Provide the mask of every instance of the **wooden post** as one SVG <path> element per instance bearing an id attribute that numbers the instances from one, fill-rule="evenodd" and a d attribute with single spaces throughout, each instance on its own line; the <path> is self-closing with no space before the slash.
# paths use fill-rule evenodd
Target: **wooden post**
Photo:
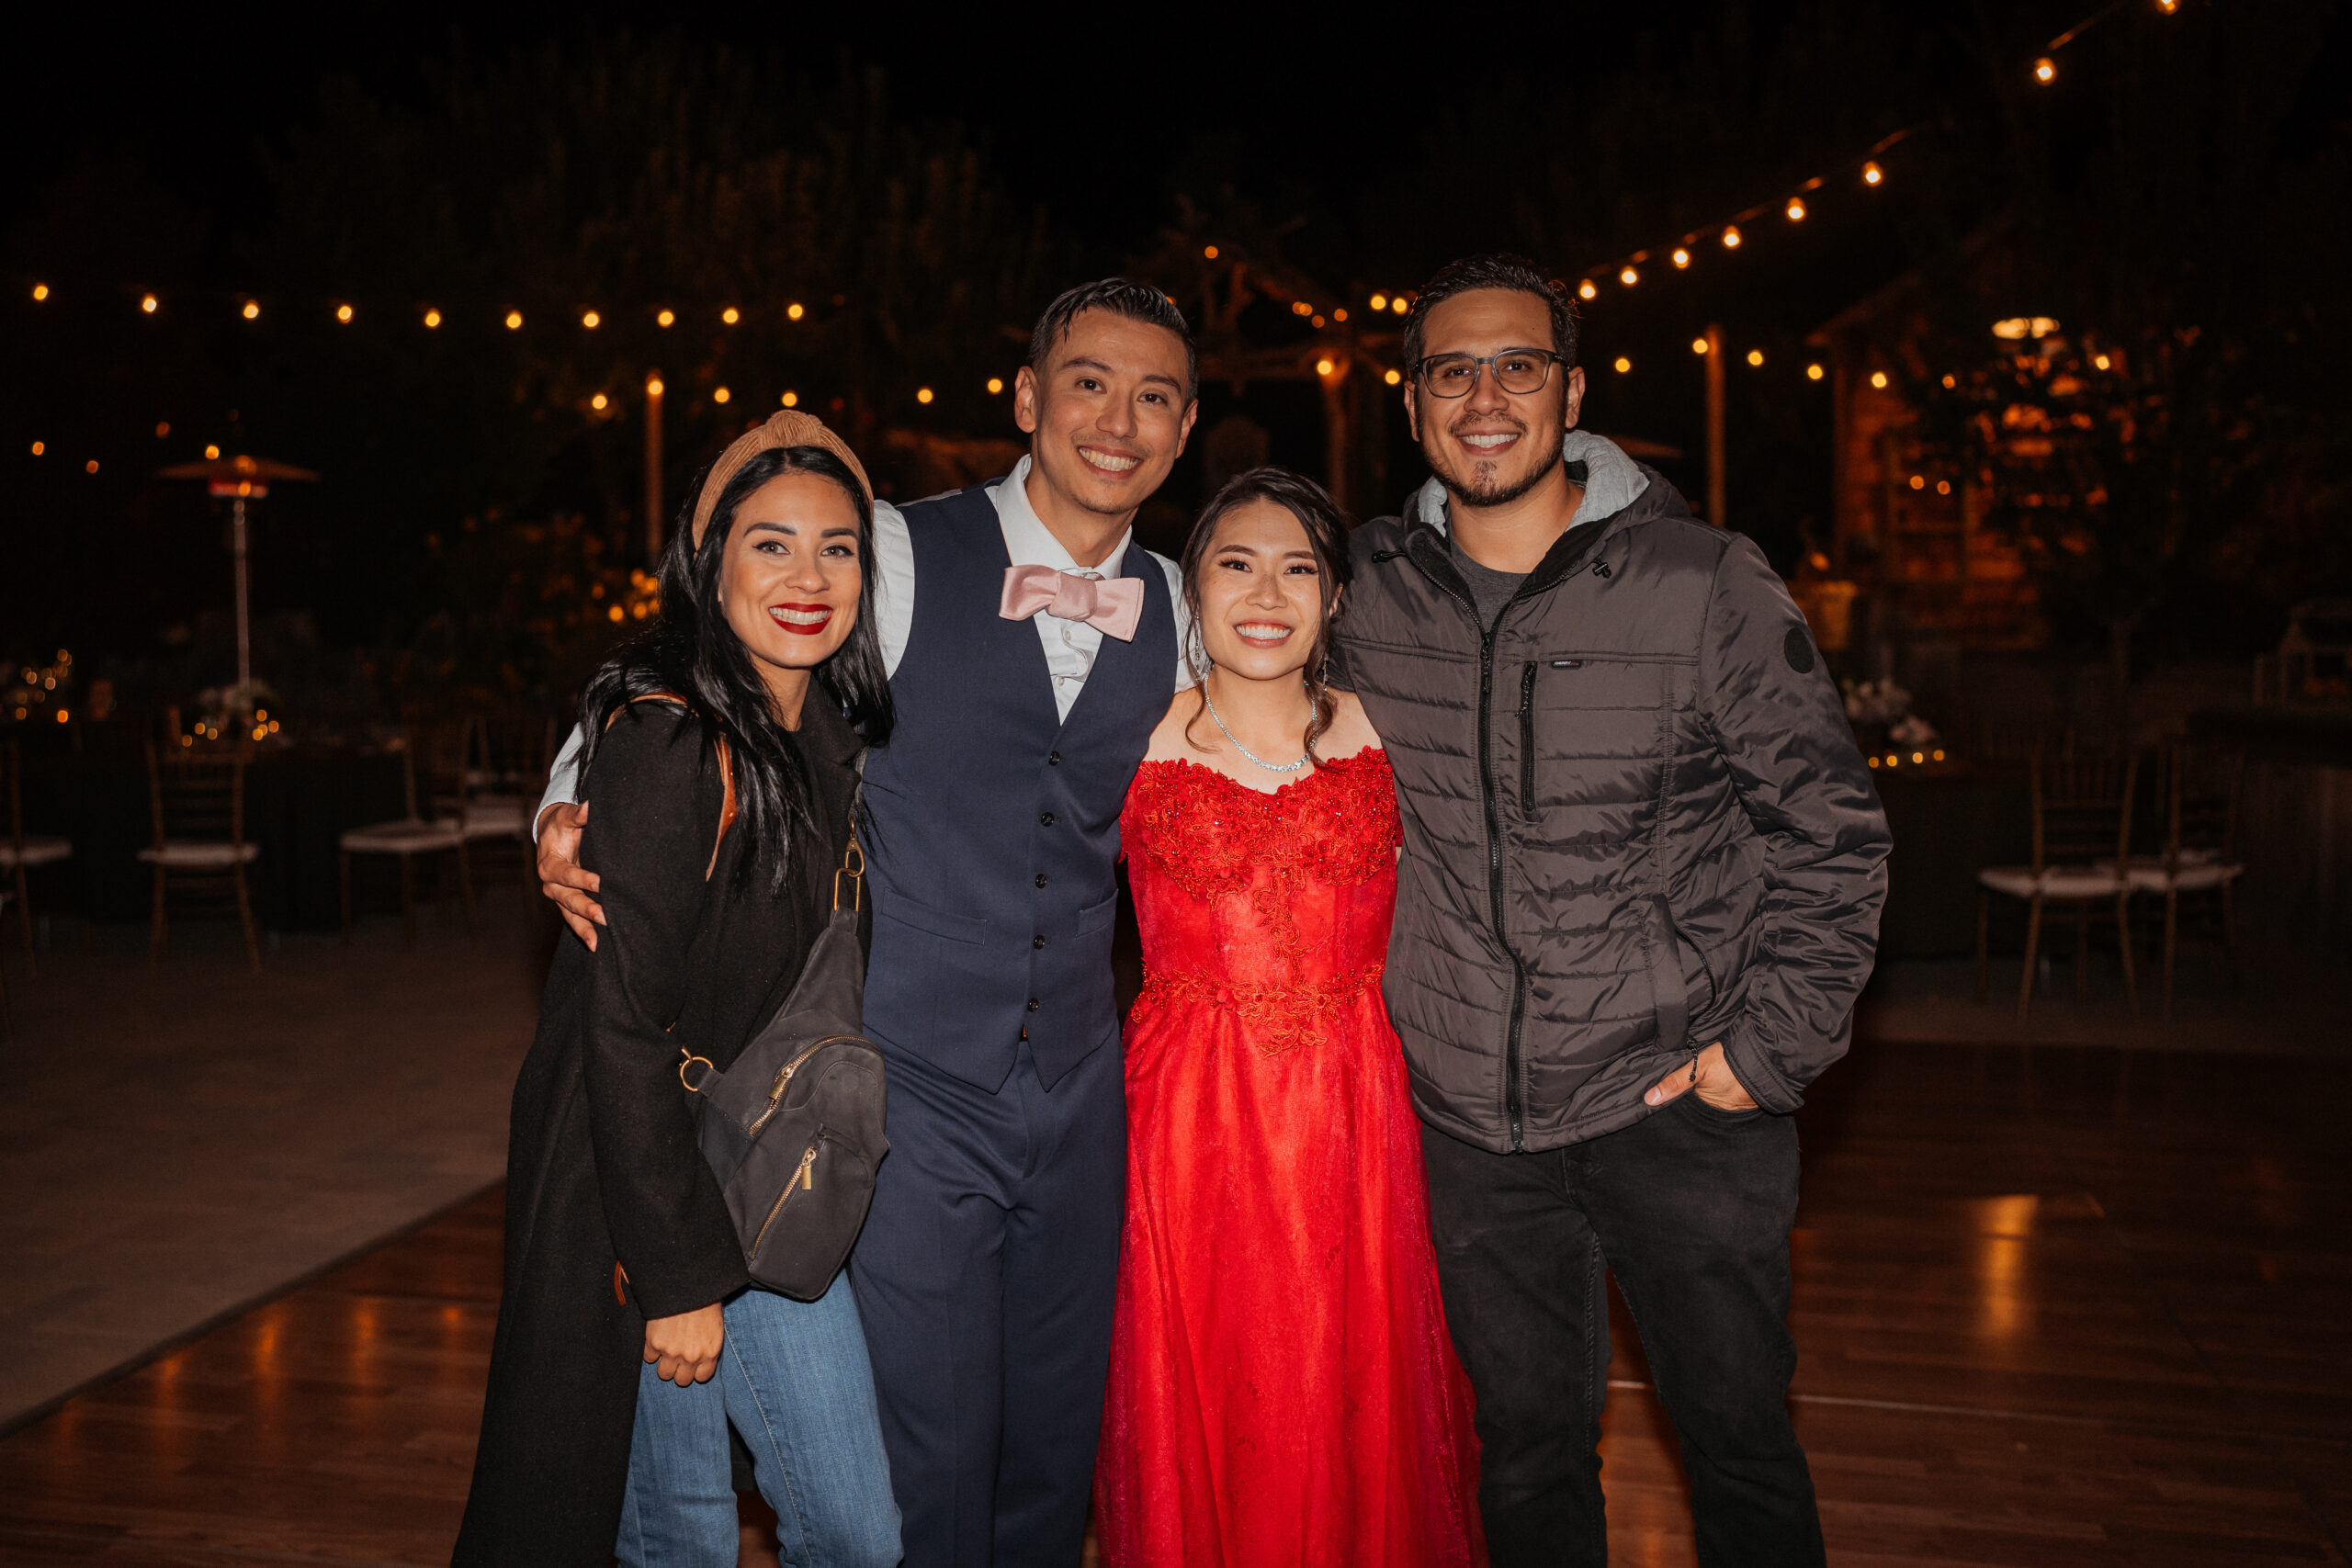
<path id="1" fill-rule="evenodd" d="M 237 687 L 232 705 L 246 726 L 250 727 L 253 709 L 250 635 L 247 498 L 242 491 L 232 498 L 232 525 L 234 573 L 234 604 L 237 673 Z"/>
<path id="2" fill-rule="evenodd" d="M 1329 374 L 1318 374 L 1325 416 L 1327 488 L 1342 513 L 1350 507 L 1351 425 L 1347 383 L 1351 367 L 1347 359 L 1334 354 L 1334 368 Z"/>
<path id="3" fill-rule="evenodd" d="M 1720 325 L 1710 323 L 1705 330 L 1706 353 L 1704 368 L 1706 405 L 1707 480 L 1706 521 L 1718 527 L 1726 527 L 1726 456 L 1724 448 L 1724 378 L 1723 333 Z"/>
<path id="4" fill-rule="evenodd" d="M 658 566 L 665 538 L 662 473 L 662 413 L 664 387 L 657 369 L 647 373 L 645 417 L 644 530 L 648 570 Z"/>

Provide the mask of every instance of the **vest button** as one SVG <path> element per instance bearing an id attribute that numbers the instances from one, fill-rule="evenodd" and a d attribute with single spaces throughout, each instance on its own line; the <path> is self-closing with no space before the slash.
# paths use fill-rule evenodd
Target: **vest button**
<path id="1" fill-rule="evenodd" d="M 1026 1004 L 1027 1010 L 1033 1013 L 1040 1010 L 1041 1003 L 1038 998 L 1030 998 Z"/>
<path id="2" fill-rule="evenodd" d="M 1051 812 L 1042 813 L 1039 819 L 1041 826 L 1049 828 L 1055 824 L 1056 818 L 1055 814 Z"/>
<path id="3" fill-rule="evenodd" d="M 1035 887 L 1044 888 L 1049 884 L 1047 874 L 1040 873 L 1035 875 Z"/>
<path id="4" fill-rule="evenodd" d="M 1042 934 L 1033 935 L 1033 950 L 1042 950 L 1047 946 L 1047 939 Z"/>
<path id="5" fill-rule="evenodd" d="M 1054 750 L 1049 753 L 1047 761 L 1049 765 L 1059 765 L 1062 761 L 1061 755 L 1057 750 Z"/>

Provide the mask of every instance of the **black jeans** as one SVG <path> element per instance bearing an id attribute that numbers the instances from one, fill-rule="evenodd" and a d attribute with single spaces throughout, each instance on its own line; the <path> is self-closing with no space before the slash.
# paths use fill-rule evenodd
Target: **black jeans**
<path id="1" fill-rule="evenodd" d="M 1796 1354 L 1786 1323 L 1791 1286 L 1788 1239 L 1798 1195 L 1798 1144 L 1792 1120 L 1762 1111 L 1722 1112 L 1689 1093 L 1631 1127 L 1569 1147 L 1518 1156 L 1493 1154 L 1422 1129 L 1442 1293 L 1453 1337 L 1475 1387 L 1482 1461 L 1480 1500 L 1494 1568 L 1604 1568 L 1608 1558 L 1598 1448 L 1610 1357 L 1604 1267 L 1612 1271 L 1639 1330 L 1658 1395 L 1676 1428 L 1691 1489 L 1699 1562 L 1708 1568 L 1823 1563 L 1824 1548 L 1809 1471 L 1784 1404 Z"/>

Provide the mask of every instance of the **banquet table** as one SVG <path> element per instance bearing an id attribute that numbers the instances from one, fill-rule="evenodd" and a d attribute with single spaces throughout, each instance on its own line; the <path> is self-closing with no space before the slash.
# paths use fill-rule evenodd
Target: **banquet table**
<path id="1" fill-rule="evenodd" d="M 1952 768 L 1874 773 L 1895 842 L 1879 951 L 1883 959 L 1965 954 L 1975 949 L 1976 872 L 1982 865 L 2025 863 L 2030 852 L 2030 795 L 2025 779 L 2014 773 Z M 401 817 L 404 808 L 401 754 L 357 749 L 290 749 L 256 754 L 245 775 L 247 836 L 260 850 L 250 872 L 257 918 L 266 930 L 334 931 L 339 926 L 338 839 L 346 829 Z M 135 856 L 151 838 L 147 777 L 140 755 L 57 753 L 26 759 L 27 831 L 66 835 L 75 845 L 72 862 L 48 870 L 51 892 L 36 891 L 37 903 L 61 902 L 96 920 L 144 920 L 152 894 L 150 872 Z M 396 871 L 388 862 L 363 857 L 355 863 L 355 898 L 363 911 L 393 902 Z"/>
<path id="2" fill-rule="evenodd" d="M 1975 951 L 1978 895 L 1976 874 L 1984 865 L 2027 863 L 2031 853 L 2031 804 L 2029 782 L 2014 773 L 1954 770 L 1883 771 L 1874 775 L 1888 818 L 1894 843 L 1879 952 L 1882 960 L 1971 954 Z"/>
<path id="3" fill-rule="evenodd" d="M 245 773 L 245 837 L 258 851 L 248 873 L 257 921 L 272 931 L 334 931 L 340 925 L 339 838 L 347 829 L 401 817 L 405 808 L 402 757 L 393 750 L 291 748 L 259 751 Z M 72 861 L 45 870 L 34 901 L 44 909 L 63 907 L 101 921 L 144 920 L 152 908 L 152 872 L 136 855 L 153 838 L 149 782 L 142 755 L 134 750 L 28 754 L 25 760 L 24 801 L 27 832 L 62 835 L 74 842 Z M 355 902 L 364 908 L 379 905 L 398 873 L 384 863 L 355 863 Z"/>

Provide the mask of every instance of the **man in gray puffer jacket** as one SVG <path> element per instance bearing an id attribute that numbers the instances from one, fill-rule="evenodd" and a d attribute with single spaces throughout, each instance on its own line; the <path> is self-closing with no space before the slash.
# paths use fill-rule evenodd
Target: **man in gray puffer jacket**
<path id="1" fill-rule="evenodd" d="M 1399 787 L 1406 840 L 1385 989 L 1421 1114 L 1441 1279 L 1451 1329 L 1476 1389 L 1486 1526 L 1497 1568 L 1607 1561 L 1597 1450 L 1608 1359 L 1603 1266 L 1615 1273 L 1683 1446 L 1703 1564 L 1819 1563 L 1823 1549 L 1808 1470 L 1789 1422 L 1788 1237 L 1798 1190 L 1794 1111 L 1805 1085 L 1848 1048 L 1852 1006 L 1871 968 L 1890 840 L 1875 791 L 1801 615 L 1752 542 L 1697 521 L 1665 479 L 1576 426 L 1583 391 L 1571 309 L 1529 263 L 1479 256 L 1441 270 L 1407 319 L 1407 412 L 1435 475 L 1403 512 L 1358 529 L 1340 633 L 1346 670 L 1385 745 Z"/>

